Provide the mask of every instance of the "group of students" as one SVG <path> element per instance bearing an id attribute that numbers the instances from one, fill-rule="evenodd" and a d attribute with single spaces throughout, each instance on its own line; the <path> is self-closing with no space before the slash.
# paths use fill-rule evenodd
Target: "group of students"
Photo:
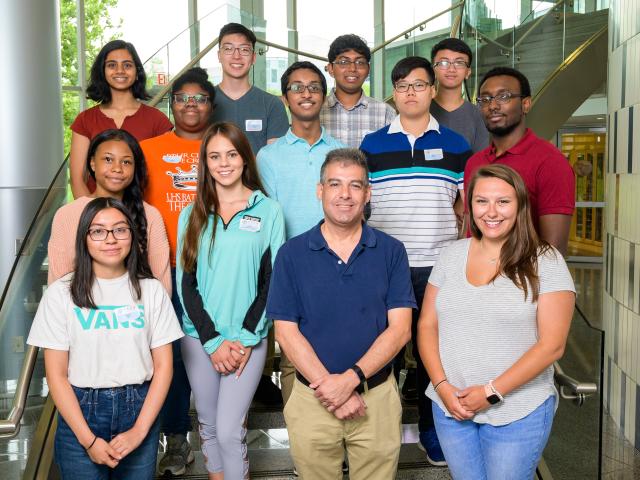
<path id="1" fill-rule="evenodd" d="M 331 45 L 327 70 L 337 83 L 328 95 L 325 75 L 311 62 L 295 62 L 282 75 L 282 101 L 249 84 L 248 76 L 255 59 L 255 34 L 234 22 L 221 28 L 219 56 L 224 80 L 214 88 L 203 69 L 193 68 L 172 82 L 171 109 L 175 127 L 160 111 L 144 105 L 146 75 L 133 45 L 120 40 L 107 43 L 94 61 L 87 96 L 99 104 L 81 113 L 72 125 L 70 176 L 75 200 L 55 213 L 49 246 L 49 284 L 35 318 L 27 343 L 44 348 L 48 385 L 60 414 L 54 454 L 63 478 L 153 478 L 161 427 L 169 441 L 158 471 L 181 475 L 194 457 L 185 434 L 190 430 L 189 399 L 193 390 L 206 466 L 212 480 L 249 478 L 246 438 L 246 414 L 274 349 L 268 337 L 274 320 L 283 352 L 281 361 L 283 398 L 287 405 L 295 382 L 316 388 L 319 407 L 335 414 L 350 396 L 337 403 L 319 378 L 304 378 L 305 366 L 287 332 L 292 321 L 309 328 L 308 318 L 272 316 L 276 299 L 299 289 L 296 285 L 270 293 L 270 277 L 285 275 L 276 260 L 280 246 L 319 225 L 361 238 L 364 216 L 382 242 L 401 240 L 393 281 L 409 287 L 400 303 L 389 302 L 382 318 L 409 317 L 420 400 L 420 443 L 433 465 L 449 465 L 454 478 L 526 478 L 496 471 L 492 464 L 529 468 L 539 459 L 549 431 L 556 397 L 550 367 L 564 347 L 573 306 L 573 285 L 561 255 L 548 243 L 530 202 L 531 186 L 509 167 L 465 169 L 469 156 L 489 146 L 487 116 L 461 97 L 461 84 L 470 73 L 471 52 L 463 41 L 450 38 L 433 48 L 432 63 L 420 57 L 403 58 L 393 70 L 394 99 L 399 115 L 388 105 L 366 96 L 361 87 L 369 72 L 370 50 L 355 34 L 338 37 Z M 516 426 L 540 407 L 546 423 L 535 439 L 505 461 L 501 453 L 485 447 L 484 432 L 458 434 L 461 425 Z M 490 151 L 494 152 L 514 131 L 524 135 L 523 118 L 498 110 L 512 99 L 526 109 L 528 96 L 503 90 L 480 92 L 481 108 L 493 110 L 490 122 L 509 123 L 494 128 Z M 328 471 L 309 460 L 315 440 L 290 433 L 294 461 L 303 479 L 339 478 L 342 469 Z M 356 425 L 373 412 L 366 387 L 358 408 L 336 419 Z M 341 172 L 355 165 L 357 178 L 344 189 L 335 178 L 321 177 L 321 171 Z M 366 478 L 390 478 L 398 463 L 396 450 L 375 460 L 393 464 Z M 385 372 L 407 340 L 377 355 Z M 467 211 L 470 239 L 455 241 L 468 228 L 458 224 Z M 364 384 L 381 373 L 357 368 Z M 349 438 L 340 438 L 331 448 L 349 451 Z M 338 256 L 349 267 L 354 244 Z M 365 478 L 353 468 L 351 478 Z M 372 212 L 363 212 L 370 199 Z"/>

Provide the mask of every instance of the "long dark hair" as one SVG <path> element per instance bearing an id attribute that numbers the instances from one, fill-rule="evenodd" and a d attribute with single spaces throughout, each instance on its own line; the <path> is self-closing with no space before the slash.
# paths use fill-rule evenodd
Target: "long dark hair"
<path id="1" fill-rule="evenodd" d="M 124 189 L 122 201 L 129 211 L 134 222 L 132 225 L 138 229 L 138 236 L 140 253 L 146 258 L 147 254 L 147 220 L 144 208 L 143 195 L 148 181 L 146 163 L 143 152 L 137 140 L 130 133 L 125 130 L 117 129 L 109 129 L 100 133 L 93 138 L 90 144 L 87 156 L 86 167 L 90 174 L 96 180 L 95 172 L 91 167 L 91 162 L 100 144 L 112 140 L 125 142 L 133 154 L 134 160 L 134 176 L 132 182 Z"/>
<path id="2" fill-rule="evenodd" d="M 474 190 L 478 180 L 484 178 L 496 178 L 502 180 L 514 188 L 517 202 L 517 212 L 514 225 L 500 251 L 499 270 L 491 280 L 495 280 L 500 274 L 508 278 L 519 288 L 523 290 L 525 301 L 531 288 L 532 302 L 537 302 L 539 293 L 538 256 L 552 250 L 549 244 L 539 237 L 534 227 L 531 217 L 531 209 L 527 190 L 523 180 L 517 172 L 510 167 L 499 163 L 479 168 L 471 180 L 467 197 L 467 207 L 470 214 L 470 227 L 473 238 L 482 239 L 482 233 L 474 220 L 472 205 Z"/>
<path id="3" fill-rule="evenodd" d="M 86 90 L 87 98 L 100 103 L 107 103 L 111 102 L 111 89 L 105 77 L 105 63 L 107 55 L 112 51 L 124 49 L 130 53 L 136 68 L 136 78 L 131 88 L 131 92 L 135 99 L 146 100 L 152 97 L 146 92 L 146 74 L 139 56 L 136 51 L 135 47 L 130 43 L 123 40 L 113 40 L 104 45 L 96 57 L 91 67 L 89 83 Z"/>
<path id="4" fill-rule="evenodd" d="M 93 267 L 93 260 L 89 253 L 87 245 L 87 238 L 90 227 L 96 215 L 104 209 L 113 208 L 121 212 L 124 216 L 131 230 L 131 247 L 129 253 L 125 259 L 125 266 L 129 276 L 130 283 L 135 293 L 135 298 L 140 299 L 141 295 L 140 279 L 153 278 L 146 256 L 141 254 L 135 246 L 138 241 L 138 233 L 133 218 L 123 203 L 116 199 L 107 197 L 99 197 L 89 202 L 82 212 L 77 229 L 76 238 L 75 271 L 71 284 L 71 296 L 74 304 L 80 307 L 96 309 L 92 293 L 92 289 L 95 279 Z"/>
<path id="5" fill-rule="evenodd" d="M 199 157 L 197 191 L 184 236 L 181 258 L 183 268 L 187 273 L 195 270 L 202 234 L 207 225 L 209 213 L 214 213 L 213 231 L 209 251 L 213 248 L 216 230 L 217 220 L 216 216 L 220 207 L 215 185 L 215 181 L 209 172 L 207 165 L 207 147 L 210 140 L 217 135 L 221 135 L 230 141 L 244 162 L 244 166 L 241 179 L 243 185 L 253 191 L 258 190 L 266 193 L 259 176 L 256 161 L 249 142 L 242 130 L 231 122 L 217 122 L 207 129 L 202 139 Z"/>

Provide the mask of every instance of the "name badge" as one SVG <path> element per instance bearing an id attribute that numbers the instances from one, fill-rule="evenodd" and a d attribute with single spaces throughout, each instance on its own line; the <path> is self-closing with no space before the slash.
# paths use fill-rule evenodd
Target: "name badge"
<path id="1" fill-rule="evenodd" d="M 140 315 L 140 312 L 137 306 L 133 305 L 125 306 L 114 310 L 114 313 L 117 319 L 119 324 L 125 323 L 132 322 L 138 319 Z"/>
<path id="2" fill-rule="evenodd" d="M 442 149 L 438 148 L 439 149 L 432 149 L 424 150 L 424 152 L 425 160 L 430 161 L 443 159 L 443 153 Z"/>
<path id="3" fill-rule="evenodd" d="M 239 229 L 245 231 L 252 232 L 256 232 L 260 231 L 261 225 L 261 219 L 258 217 L 248 215 L 244 215 L 240 221 Z"/>
<path id="4" fill-rule="evenodd" d="M 247 132 L 252 131 L 261 131 L 262 129 L 262 120 L 260 119 L 249 119 L 245 121 L 245 129 Z"/>

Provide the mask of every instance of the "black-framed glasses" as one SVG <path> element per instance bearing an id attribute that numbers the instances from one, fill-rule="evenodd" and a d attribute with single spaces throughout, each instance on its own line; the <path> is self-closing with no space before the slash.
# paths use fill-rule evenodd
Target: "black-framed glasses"
<path id="1" fill-rule="evenodd" d="M 250 56 L 254 51 L 252 47 L 248 46 L 242 46 L 236 47 L 232 45 L 222 45 L 220 49 L 224 55 L 229 55 L 227 56 L 233 55 L 237 49 L 241 56 Z"/>
<path id="2" fill-rule="evenodd" d="M 403 82 L 398 82 L 394 85 L 394 89 L 399 93 L 406 93 L 412 87 L 415 92 L 425 91 L 431 84 L 426 81 L 418 80 L 411 83 Z"/>
<path id="3" fill-rule="evenodd" d="M 526 98 L 526 95 L 516 93 L 512 93 L 507 91 L 499 93 L 494 96 L 484 95 L 477 97 L 476 102 L 479 106 L 484 107 L 489 106 L 492 100 L 495 100 L 497 104 L 505 104 L 509 103 L 512 98 Z"/>
<path id="4" fill-rule="evenodd" d="M 348 59 L 342 58 L 331 63 L 342 68 L 347 68 L 353 65 L 357 69 L 364 69 L 369 66 L 369 62 L 365 59 L 356 59 L 354 62 Z"/>
<path id="5" fill-rule="evenodd" d="M 323 92 L 323 86 L 319 83 L 311 83 L 307 85 L 300 83 L 293 83 L 286 88 L 293 93 L 298 94 L 302 94 L 306 89 L 310 94 L 314 94 Z"/>
<path id="6" fill-rule="evenodd" d="M 173 102 L 177 104 L 185 104 L 189 103 L 192 99 L 196 104 L 201 105 L 206 105 L 209 100 L 209 95 L 199 94 L 192 95 L 184 94 L 173 94 Z"/>
<path id="7" fill-rule="evenodd" d="M 470 66 L 468 63 L 463 60 L 458 59 L 452 61 L 447 59 L 443 59 L 434 63 L 433 66 L 442 70 L 447 70 L 451 65 L 456 70 L 467 68 Z"/>
<path id="8" fill-rule="evenodd" d="M 103 241 L 107 239 L 109 233 L 111 233 L 116 240 L 126 240 L 130 238 L 131 234 L 131 227 L 125 226 L 112 229 L 99 228 L 95 228 L 89 229 L 88 234 L 92 241 Z"/>

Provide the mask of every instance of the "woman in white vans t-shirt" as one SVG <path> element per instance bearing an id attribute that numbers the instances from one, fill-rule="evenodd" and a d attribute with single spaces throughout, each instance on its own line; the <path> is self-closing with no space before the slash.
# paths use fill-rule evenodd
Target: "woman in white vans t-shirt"
<path id="1" fill-rule="evenodd" d="M 96 198 L 87 205 L 82 213 L 77 231 L 75 272 L 61 278 L 49 286 L 42 299 L 29 336 L 28 343 L 45 349 L 45 363 L 48 386 L 60 414 L 55 441 L 55 458 L 63 478 L 97 479 L 108 477 L 110 468 L 121 479 L 153 478 L 155 469 L 159 432 L 158 413 L 165 399 L 172 375 L 172 357 L 171 342 L 183 336 L 168 296 L 160 282 L 152 277 L 146 258 L 138 251 L 136 233 L 131 216 L 122 202 L 111 198 Z"/>

